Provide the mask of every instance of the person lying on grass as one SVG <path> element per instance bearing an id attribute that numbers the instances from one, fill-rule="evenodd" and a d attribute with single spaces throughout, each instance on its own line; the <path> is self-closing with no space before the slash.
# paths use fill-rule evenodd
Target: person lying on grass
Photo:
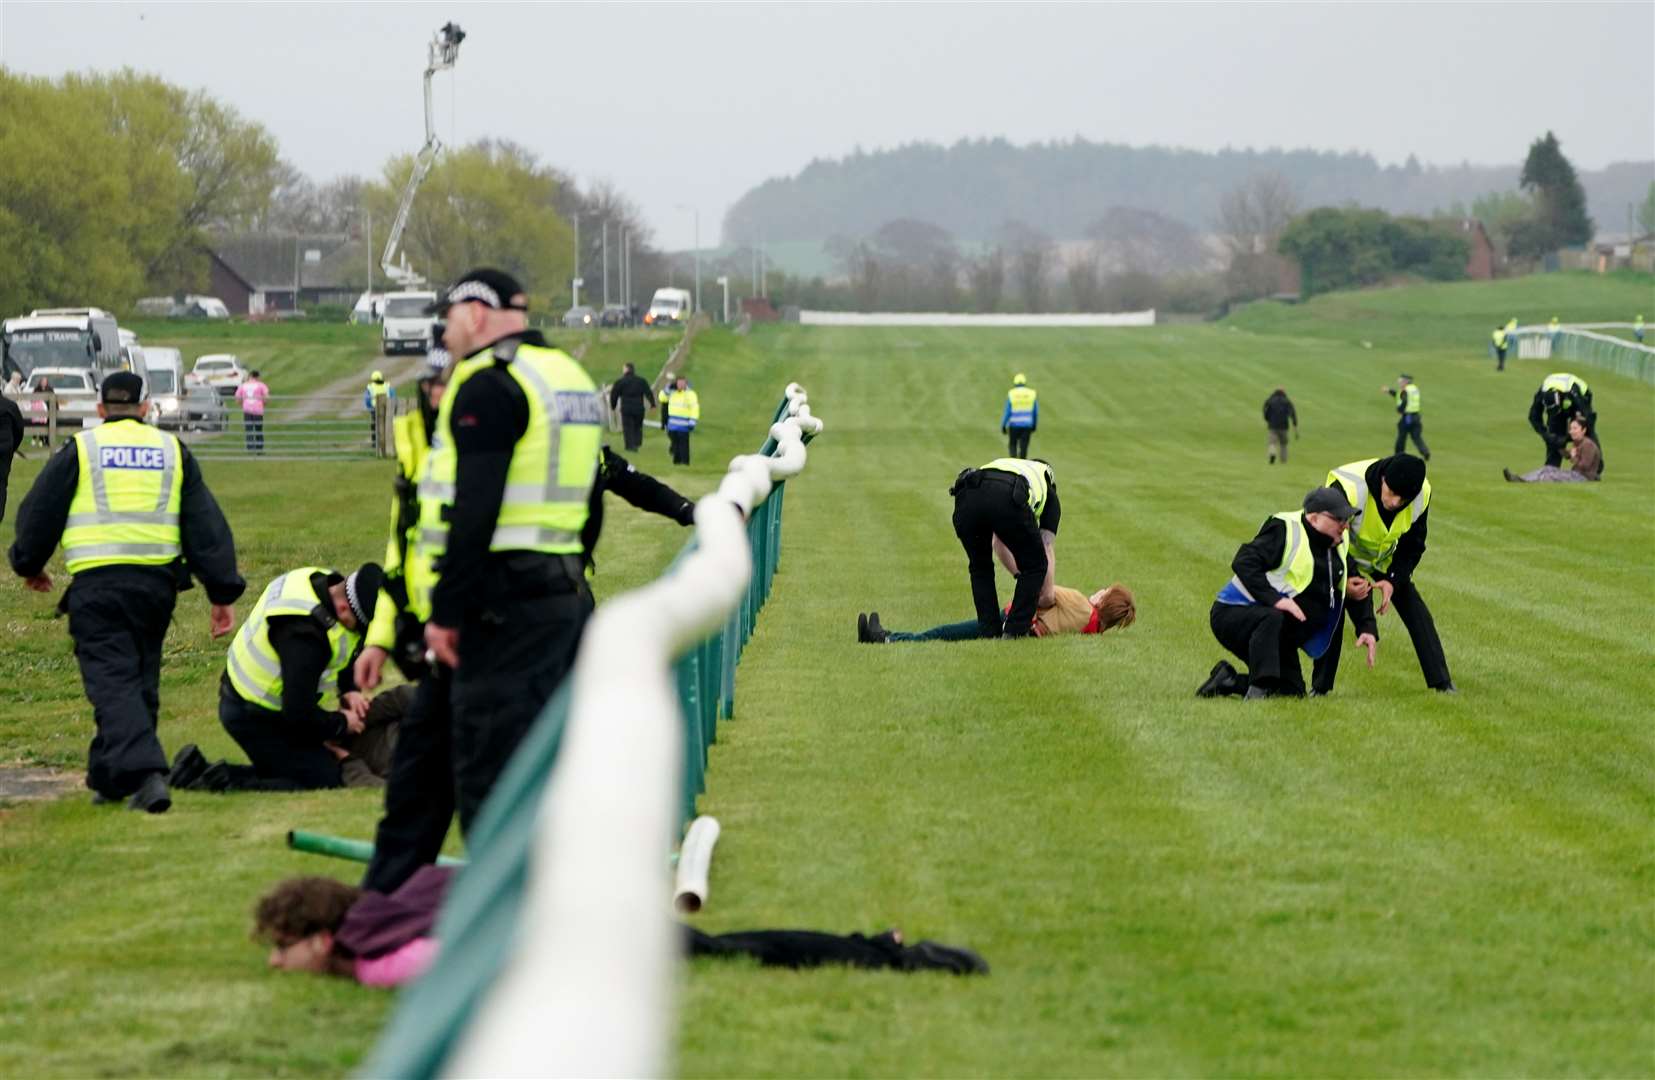
<path id="1" fill-rule="evenodd" d="M 1118 582 L 1091 594 L 1053 584 L 1049 561 L 1048 577 L 1042 588 L 1032 629 L 1033 636 L 1040 637 L 1065 634 L 1099 634 L 1114 628 L 1124 628 L 1136 621 L 1135 599 L 1131 590 Z M 858 642 L 863 643 L 976 640 L 981 636 L 975 619 L 942 625 L 918 632 L 889 631 L 882 626 L 877 612 L 858 614 Z M 993 548 L 1003 565 L 1015 576 L 1016 562 L 1010 551 L 996 537 Z"/>
<path id="2" fill-rule="evenodd" d="M 363 890 L 328 877 L 312 876 L 285 879 L 257 902 L 254 911 L 253 939 L 269 944 L 268 965 L 274 969 L 335 975 L 376 987 L 397 987 L 415 979 L 433 963 L 440 947 L 433 934 L 439 910 L 455 869 L 424 865 L 391 895 Z M 927 941 L 905 946 L 900 931 L 890 930 L 874 936 L 830 934 L 795 930 L 762 930 L 713 935 L 684 926 L 684 945 L 687 956 L 751 956 L 762 965 L 798 969 L 834 964 L 860 968 L 908 971 L 937 970 L 961 974 L 988 974 L 988 964 L 974 951 Z"/>

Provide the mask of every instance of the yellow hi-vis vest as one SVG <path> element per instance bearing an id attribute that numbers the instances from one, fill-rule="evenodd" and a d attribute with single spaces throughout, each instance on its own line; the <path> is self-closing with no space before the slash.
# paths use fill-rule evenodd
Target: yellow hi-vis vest
<path id="1" fill-rule="evenodd" d="M 1034 423 L 1034 409 L 1037 398 L 1037 391 L 1025 385 L 1013 387 L 1008 393 L 1008 402 L 1010 406 L 1010 414 L 1008 420 L 1008 427 L 1032 427 Z"/>
<path id="2" fill-rule="evenodd" d="M 1028 459 L 1000 458 L 981 466 L 981 470 L 997 470 L 1024 477 L 1028 481 L 1029 491 L 1029 503 L 1037 522 L 1043 512 L 1049 491 L 1049 473 L 1046 465 Z"/>
<path id="3" fill-rule="evenodd" d="M 1554 391 L 1565 395 L 1565 407 L 1572 402 L 1572 388 L 1578 385 L 1581 395 L 1588 393 L 1588 386 L 1586 382 L 1573 374 L 1565 372 L 1560 372 L 1547 375 L 1542 384 L 1542 391 L 1550 392 Z"/>
<path id="4" fill-rule="evenodd" d="M 338 676 L 350 659 L 360 635 L 338 623 L 331 603 L 311 586 L 311 575 L 332 573 L 324 567 L 303 567 L 279 576 L 265 588 L 252 612 L 231 643 L 226 662 L 227 674 L 237 694 L 247 702 L 277 711 L 282 709 L 283 684 L 279 658 L 269 640 L 269 618 L 280 616 L 313 617 L 326 628 L 331 657 L 316 689 L 318 700 L 336 687 Z"/>
<path id="5" fill-rule="evenodd" d="M 1496 327 L 1492 333 L 1492 340 L 1496 348 L 1505 348 L 1507 343 L 1507 331 L 1502 327 Z"/>
<path id="6" fill-rule="evenodd" d="M 699 400 L 697 392 L 690 387 L 680 391 L 675 390 L 668 402 L 668 431 L 693 431 L 697 425 L 700 415 Z"/>
<path id="7" fill-rule="evenodd" d="M 1424 482 L 1420 492 L 1410 504 L 1397 512 L 1388 527 L 1382 522 L 1380 513 L 1367 514 L 1370 494 L 1365 478 L 1366 471 L 1378 458 L 1344 464 L 1330 471 L 1325 482 L 1327 486 L 1339 485 L 1356 511 L 1349 530 L 1351 556 L 1365 576 L 1388 570 L 1401 537 L 1428 508 L 1432 490 L 1429 480 Z"/>
<path id="8" fill-rule="evenodd" d="M 582 368 L 560 350 L 525 344 L 507 344 L 456 365 L 440 408 L 419 488 L 420 513 L 416 553 L 434 568 L 447 547 L 450 511 L 454 502 L 457 464 L 451 419 L 452 408 L 468 378 L 498 362 L 495 356 L 510 357 L 502 365 L 522 389 L 529 407 L 528 427 L 513 448 L 503 497 L 489 551 L 529 551 L 550 554 L 578 554 L 582 549 L 580 534 L 587 520 L 589 495 L 597 472 L 605 412 L 594 383 Z M 430 593 L 441 573 L 437 570 L 428 585 L 410 589 L 410 608 L 422 620 L 430 617 Z"/>
<path id="9" fill-rule="evenodd" d="M 1416 414 L 1420 413 L 1421 394 L 1418 385 L 1411 383 L 1403 388 L 1404 414 Z"/>
<path id="10" fill-rule="evenodd" d="M 175 436 L 138 421 L 123 419 L 83 431 L 73 437 L 80 475 L 61 540 L 70 574 L 108 565 L 168 565 L 181 556 L 180 510 L 183 482 L 181 446 Z"/>
<path id="11" fill-rule="evenodd" d="M 403 528 L 402 514 L 403 500 L 399 490 L 392 498 L 389 537 L 383 566 L 387 581 L 399 576 L 410 599 L 418 589 L 428 595 L 437 578 L 428 558 L 422 557 L 417 547 L 418 518 Z M 429 450 L 422 414 L 417 410 L 398 417 L 393 421 L 394 446 L 399 472 L 398 484 L 417 485 Z M 382 588 L 373 619 L 365 634 L 365 644 L 391 651 L 396 643 L 396 617 L 400 608 L 388 589 Z"/>
<path id="12" fill-rule="evenodd" d="M 1287 511 L 1271 515 L 1286 524 L 1286 540 L 1282 559 L 1278 566 L 1265 575 L 1272 588 L 1287 598 L 1296 596 L 1310 586 L 1314 575 L 1314 558 L 1306 541 L 1306 530 L 1301 511 Z M 1218 595 L 1220 602 L 1240 602 L 1229 598 L 1236 595 L 1254 603 L 1275 603 L 1252 597 L 1238 577 L 1233 575 L 1228 587 Z M 1349 551 L 1348 533 L 1341 536 L 1336 550 L 1340 568 L 1344 567 Z M 1336 609 L 1338 601 L 1334 596 L 1330 601 L 1330 610 Z"/>

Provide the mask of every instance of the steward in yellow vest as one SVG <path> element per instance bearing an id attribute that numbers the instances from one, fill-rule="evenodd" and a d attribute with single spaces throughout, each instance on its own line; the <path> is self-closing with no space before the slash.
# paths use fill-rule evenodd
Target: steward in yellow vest
<path id="1" fill-rule="evenodd" d="M 1342 490 L 1357 511 L 1350 524 L 1350 568 L 1353 575 L 1360 574 L 1380 597 L 1378 614 L 1383 615 L 1394 605 L 1413 643 L 1428 688 L 1445 692 L 1455 691 L 1442 646 L 1430 612 L 1414 583 L 1414 573 L 1426 548 L 1428 510 L 1433 496 L 1425 462 L 1411 455 L 1401 454 L 1386 458 L 1361 460 L 1342 465 L 1328 472 L 1327 483 Z M 1353 623 L 1360 629 L 1372 623 L 1370 595 L 1355 599 L 1350 608 Z M 1331 689 L 1331 679 L 1324 688 L 1320 683 L 1316 689 Z"/>
<path id="2" fill-rule="evenodd" d="M 1503 370 L 1507 356 L 1509 341 L 1509 333 L 1506 327 L 1497 325 L 1491 333 L 1491 346 L 1497 357 L 1497 370 Z"/>
<path id="3" fill-rule="evenodd" d="M 1247 664 L 1246 672 L 1238 672 L 1228 661 L 1220 659 L 1196 694 L 1201 697 L 1244 695 L 1248 700 L 1276 696 L 1304 697 L 1305 685 L 1296 652 L 1302 650 L 1313 658 L 1318 692 L 1324 679 L 1331 686 L 1330 668 L 1336 668 L 1339 654 L 1337 646 L 1347 596 L 1366 595 L 1365 585 L 1353 588 L 1346 578 L 1348 548 L 1345 534 L 1355 510 L 1339 488 L 1327 487 L 1311 490 L 1299 510 L 1276 513 L 1266 520 L 1253 540 L 1240 547 L 1231 563 L 1233 578 L 1218 592 L 1210 612 L 1210 626 L 1217 641 Z M 1375 641 L 1370 633 L 1364 635 L 1371 652 Z"/>
<path id="4" fill-rule="evenodd" d="M 1025 374 L 1019 373 L 1013 377 L 1013 386 L 1008 392 L 1002 412 L 1001 425 L 1002 433 L 1009 435 L 1008 457 L 1027 458 L 1030 436 L 1038 427 L 1038 403 L 1036 390 L 1028 386 Z"/>
<path id="5" fill-rule="evenodd" d="M 1425 461 L 1429 461 L 1431 455 L 1423 439 L 1423 426 L 1421 412 L 1421 391 L 1408 374 L 1401 374 L 1396 387 L 1382 387 L 1384 391 L 1396 398 L 1396 411 L 1399 416 L 1394 454 L 1403 453 L 1407 439 L 1411 437 L 1421 456 Z"/>
<path id="6" fill-rule="evenodd" d="M 988 638 L 1029 636 L 1038 606 L 1050 606 L 1054 599 L 1055 537 L 1060 524 L 1061 508 L 1051 465 L 1038 459 L 1000 458 L 975 469 L 962 470 L 949 490 L 954 499 L 953 526 L 966 552 L 979 636 Z M 994 574 L 994 540 L 999 538 L 1019 566 L 1012 602 L 1003 616 L 999 605 Z"/>
<path id="7" fill-rule="evenodd" d="M 209 629 L 214 638 L 230 632 L 234 604 L 246 587 L 236 568 L 233 537 L 192 456 L 177 438 L 144 422 L 149 410 L 138 375 L 119 371 L 104 380 L 98 412 L 104 423 L 80 432 L 49 459 L 19 510 L 15 541 L 9 551 L 10 566 L 35 591 L 48 592 L 53 584 L 45 566 L 61 541 L 72 582 L 58 608 L 69 616 L 68 626 L 97 733 L 89 753 L 87 783 L 98 803 L 128 798 L 131 809 L 161 812 L 171 807 L 165 779 L 169 764 L 157 735 L 162 647 L 180 590 L 190 587 L 191 575 L 201 578 L 211 606 Z"/>
<path id="8" fill-rule="evenodd" d="M 1568 421 L 1578 414 L 1585 418 L 1587 435 L 1597 443 L 1601 454 L 1602 444 L 1596 428 L 1597 417 L 1591 391 L 1586 381 L 1571 373 L 1557 372 L 1547 375 L 1534 395 L 1529 413 L 1529 424 L 1547 445 L 1546 465 L 1560 466 L 1565 448 L 1568 444 Z"/>
<path id="9" fill-rule="evenodd" d="M 680 375 L 669 397 L 663 397 L 663 404 L 666 410 L 671 459 L 674 464 L 690 465 L 690 436 L 697 426 L 700 416 L 699 398 L 697 392 L 689 387 L 688 380 Z"/>
<path id="10" fill-rule="evenodd" d="M 510 274 L 480 268 L 454 282 L 431 311 L 447 316 L 443 343 L 456 358 L 436 417 L 418 488 L 419 516 L 413 558 L 428 560 L 434 580 L 428 589 L 409 578 L 410 610 L 426 622 L 425 643 L 437 665 L 421 683 L 417 707 L 426 750 L 416 758 L 405 756 L 401 742 L 410 737 L 408 723 L 401 732 L 366 886 L 391 891 L 423 862 L 434 859 L 451 814 L 430 786 L 439 774 L 449 775 L 463 832 L 468 830 L 497 777 L 569 669 L 592 602 L 583 582 L 581 533 L 587 522 L 607 411 L 592 379 L 576 362 L 526 327 L 526 291 Z"/>
<path id="11" fill-rule="evenodd" d="M 347 577 L 325 567 L 306 566 L 279 576 L 267 586 L 229 647 L 219 692 L 219 718 L 223 727 L 248 755 L 251 765 L 220 763 L 209 766 L 193 747 L 186 747 L 172 770 L 176 786 L 226 790 L 290 791 L 342 787 L 340 741 L 362 732 L 369 704 L 352 679 L 352 662 L 361 648 L 363 633 L 373 618 L 383 583 L 383 569 L 369 562 Z M 323 697 L 337 693 L 339 708 L 322 708 Z"/>

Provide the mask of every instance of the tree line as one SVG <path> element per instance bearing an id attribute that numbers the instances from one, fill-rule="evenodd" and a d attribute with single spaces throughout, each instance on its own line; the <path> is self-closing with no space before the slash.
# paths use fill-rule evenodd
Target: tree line
<path id="1" fill-rule="evenodd" d="M 381 246 L 412 164 L 411 154 L 394 156 L 375 179 L 348 175 L 317 182 L 282 158 L 277 141 L 264 126 L 200 91 L 191 92 L 132 70 L 46 79 L 0 70 L 0 249 L 6 253 L 0 284 L 0 311 L 8 315 L 42 306 L 94 304 L 126 312 L 140 296 L 204 291 L 214 233 L 224 231 L 351 235 L 366 241 L 369 221 Z M 559 310 L 576 270 L 599 278 L 603 231 L 614 245 L 624 226 L 632 239 L 634 278 L 648 284 L 665 273 L 665 261 L 635 205 L 607 184 L 582 192 L 569 176 L 511 141 L 489 139 L 445 151 L 419 191 L 402 246 L 412 267 L 439 283 L 481 262 L 499 265 L 528 282 L 540 310 Z M 581 216 L 581 251 L 577 262 L 572 223 Z M 619 279 L 612 247 L 611 282 Z"/>

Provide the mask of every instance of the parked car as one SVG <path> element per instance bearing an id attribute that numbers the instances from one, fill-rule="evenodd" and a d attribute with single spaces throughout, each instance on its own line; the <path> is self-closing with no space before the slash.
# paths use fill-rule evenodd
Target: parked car
<path id="1" fill-rule="evenodd" d="M 209 354 L 198 357 L 192 372 L 195 378 L 225 396 L 233 396 L 246 377 L 246 372 L 234 354 Z"/>
<path id="2" fill-rule="evenodd" d="M 581 305 L 572 307 L 566 311 L 563 317 L 563 326 L 570 328 L 590 328 L 596 323 L 596 314 L 590 306 Z"/>
<path id="3" fill-rule="evenodd" d="M 225 397 L 211 386 L 197 382 L 187 382 L 180 409 L 181 427 L 200 431 L 221 432 L 227 429 L 229 413 L 225 403 Z"/>
<path id="4" fill-rule="evenodd" d="M 89 420 L 94 427 L 99 422 L 96 411 L 97 395 L 93 372 L 85 368 L 39 367 L 32 372 L 26 384 L 31 390 L 44 378 L 57 397 L 59 424 L 65 426 L 86 426 Z"/>
<path id="5" fill-rule="evenodd" d="M 599 325 L 603 327 L 622 327 L 628 325 L 628 311 L 625 305 L 614 303 L 604 306 L 599 316 Z"/>

